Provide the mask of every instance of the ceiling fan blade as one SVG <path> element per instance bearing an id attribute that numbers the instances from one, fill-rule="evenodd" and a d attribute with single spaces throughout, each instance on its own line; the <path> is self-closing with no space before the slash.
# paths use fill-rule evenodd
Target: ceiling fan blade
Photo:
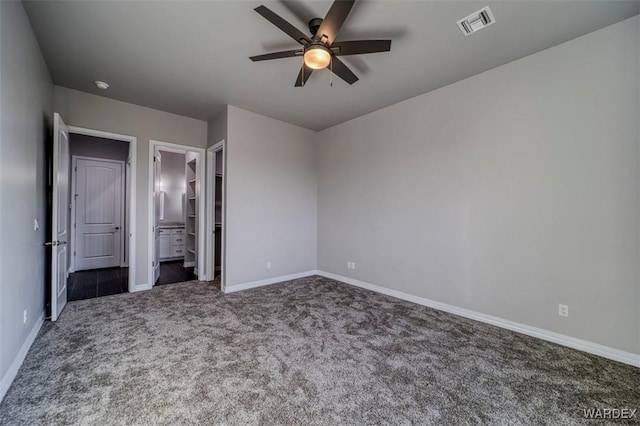
<path id="1" fill-rule="evenodd" d="M 310 68 L 305 65 L 303 65 L 298 75 L 295 85 L 295 87 L 302 87 L 306 83 L 313 71 L 314 70 Z"/>
<path id="2" fill-rule="evenodd" d="M 302 50 L 287 50 L 289 51 L 284 51 L 265 54 L 249 57 L 253 62 L 260 61 L 276 59 L 292 57 L 297 56 L 302 54 Z"/>
<path id="3" fill-rule="evenodd" d="M 291 24 L 287 21 L 263 5 L 253 9 L 258 13 L 288 35 L 301 44 L 307 44 L 311 42 L 308 36 L 296 28 Z"/>
<path id="4" fill-rule="evenodd" d="M 358 81 L 358 77 L 341 61 L 337 58 L 333 56 L 331 68 L 333 73 L 345 81 L 350 85 Z"/>
<path id="5" fill-rule="evenodd" d="M 390 51 L 391 44 L 391 40 L 364 40 L 360 41 L 342 41 L 333 43 L 331 48 L 335 56 L 339 56 L 374 53 L 381 52 L 386 52 Z"/>
<path id="6" fill-rule="evenodd" d="M 325 42 L 330 46 L 336 38 L 340 30 L 355 2 L 355 0 L 336 0 L 332 5 L 322 23 L 316 33 L 316 38 Z M 326 36 L 326 40 L 322 38 Z"/>

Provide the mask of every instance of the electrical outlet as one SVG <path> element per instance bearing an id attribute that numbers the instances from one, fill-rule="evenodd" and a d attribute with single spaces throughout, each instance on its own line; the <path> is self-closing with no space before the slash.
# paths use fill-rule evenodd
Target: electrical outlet
<path id="1" fill-rule="evenodd" d="M 347 264 L 347 268 L 350 269 L 355 269 L 355 263 L 350 261 L 348 261 Z"/>
<path id="2" fill-rule="evenodd" d="M 559 316 L 566 317 L 570 316 L 569 315 L 569 310 L 568 305 L 559 304 L 559 308 L 558 312 Z"/>
<path id="3" fill-rule="evenodd" d="M 37 231 L 39 228 L 39 223 L 38 219 L 34 219 L 34 231 Z"/>
<path id="4" fill-rule="evenodd" d="M 271 263 L 270 261 L 266 263 L 266 267 L 267 269 L 271 269 Z"/>
<path id="5" fill-rule="evenodd" d="M 26 324 L 27 322 L 28 315 L 28 311 L 25 309 L 23 312 L 23 324 Z"/>

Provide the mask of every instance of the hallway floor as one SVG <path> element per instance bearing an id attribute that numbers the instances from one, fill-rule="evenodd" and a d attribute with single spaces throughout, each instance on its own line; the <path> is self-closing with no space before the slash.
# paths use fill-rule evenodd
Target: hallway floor
<path id="1" fill-rule="evenodd" d="M 80 271 L 70 274 L 67 281 L 68 289 L 68 301 L 84 300 L 98 297 L 124 293 L 128 291 L 128 268 L 105 268 L 100 269 Z"/>
<path id="2" fill-rule="evenodd" d="M 82 300 L 128 292 L 128 268 L 106 268 L 92 270 L 80 271 L 70 274 L 67 282 L 68 286 L 68 301 L 73 301 Z M 193 268 L 184 268 L 182 259 L 177 261 L 163 262 L 160 266 L 160 277 L 156 285 L 163 285 L 191 281 L 197 278 L 193 272 Z"/>
<path id="3" fill-rule="evenodd" d="M 161 285 L 185 282 L 188 281 L 196 280 L 197 278 L 194 273 L 194 267 L 185 268 L 183 265 L 184 261 L 182 260 L 178 260 L 176 261 L 161 262 L 160 267 L 160 276 L 156 284 L 157 285 Z"/>

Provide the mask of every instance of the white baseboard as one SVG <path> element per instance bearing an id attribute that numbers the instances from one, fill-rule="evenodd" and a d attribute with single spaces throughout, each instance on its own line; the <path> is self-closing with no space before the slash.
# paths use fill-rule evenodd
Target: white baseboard
<path id="1" fill-rule="evenodd" d="M 145 284 L 136 284 L 133 290 L 131 291 L 130 289 L 130 292 L 137 292 L 141 291 L 150 290 L 153 286 L 148 283 L 143 283 Z"/>
<path id="2" fill-rule="evenodd" d="M 332 279 L 421 305 L 489 324 L 575 349 L 633 366 L 640 367 L 640 354 L 635 354 L 606 346 L 520 323 L 466 309 L 383 287 L 324 271 L 317 271 L 317 274 Z"/>
<path id="3" fill-rule="evenodd" d="M 307 271 L 288 275 L 275 277 L 262 280 L 244 283 L 231 286 L 226 286 L 224 293 L 231 293 L 240 291 L 264 286 L 300 278 L 311 276 L 318 274 L 318 270 Z"/>
<path id="4" fill-rule="evenodd" d="M 12 363 L 2 379 L 0 383 L 0 402 L 3 400 L 18 372 L 30 348 L 38 334 L 44 322 L 45 313 L 44 310 L 32 328 L 25 341 L 16 355 Z"/>

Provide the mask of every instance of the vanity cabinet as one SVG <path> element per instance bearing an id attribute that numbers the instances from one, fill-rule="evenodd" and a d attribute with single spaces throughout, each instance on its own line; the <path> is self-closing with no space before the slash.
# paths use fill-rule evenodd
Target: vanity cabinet
<path id="1" fill-rule="evenodd" d="M 168 228 L 160 229 L 160 261 L 176 260 L 184 258 L 185 250 L 185 243 L 186 237 L 185 227 L 179 228 Z"/>

